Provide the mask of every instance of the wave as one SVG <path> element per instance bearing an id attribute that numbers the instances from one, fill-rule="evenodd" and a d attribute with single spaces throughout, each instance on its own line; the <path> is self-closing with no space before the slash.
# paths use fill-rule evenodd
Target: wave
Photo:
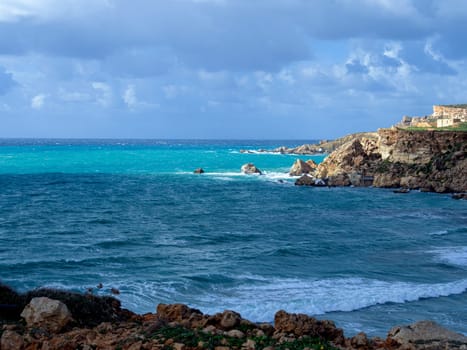
<path id="1" fill-rule="evenodd" d="M 268 151 L 248 150 L 244 151 L 246 152 L 234 151 L 230 151 L 231 154 L 247 154 L 262 155 L 266 155 L 285 156 L 291 156 L 298 157 L 296 156 L 308 157 L 318 155 L 322 155 L 320 154 L 309 154 L 289 153 L 284 153 Z"/>
<path id="2" fill-rule="evenodd" d="M 451 265 L 462 267 L 467 267 L 467 245 L 462 247 L 446 247 L 430 251 L 430 253 L 435 254 L 436 259 L 441 262 Z"/>
<path id="3" fill-rule="evenodd" d="M 370 307 L 378 304 L 395 303 L 405 303 L 427 298 L 434 298 L 464 293 L 467 289 L 467 279 L 446 283 L 433 284 L 405 282 L 391 282 L 360 278 L 347 278 L 307 281 L 296 279 L 274 279 L 267 281 L 263 279 L 256 279 L 249 277 L 241 284 L 231 288 L 222 288 L 218 283 L 207 287 L 194 286 L 192 280 L 185 283 L 167 282 L 148 282 L 117 285 L 122 292 L 120 296 L 124 307 L 140 312 L 153 311 L 157 303 L 162 302 L 166 303 L 181 302 L 200 309 L 205 313 L 212 314 L 227 309 L 232 309 L 240 312 L 242 316 L 253 321 L 272 321 L 277 310 L 283 309 L 289 312 L 302 313 L 313 315 L 321 315 L 331 312 L 340 311 L 349 312 Z"/>
<path id="4" fill-rule="evenodd" d="M 438 231 L 430 232 L 429 235 L 437 236 L 438 235 L 445 235 L 449 233 L 448 230 L 440 230 Z"/>
<path id="5" fill-rule="evenodd" d="M 222 180 L 226 180 L 226 181 L 240 178 L 244 179 L 249 178 L 247 179 L 272 180 L 294 180 L 298 178 L 298 176 L 290 176 L 286 170 L 281 171 L 263 171 L 263 175 L 253 174 L 245 174 L 239 171 L 226 171 L 206 172 L 201 175 L 204 177 L 211 177 L 215 179 Z M 188 172 L 176 172 L 177 175 L 188 175 L 199 176 L 198 174 L 194 175 L 193 172 Z"/>

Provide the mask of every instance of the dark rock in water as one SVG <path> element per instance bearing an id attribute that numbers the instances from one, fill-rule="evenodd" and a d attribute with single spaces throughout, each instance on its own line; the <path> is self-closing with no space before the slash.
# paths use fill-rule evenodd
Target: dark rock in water
<path id="1" fill-rule="evenodd" d="M 467 193 L 457 193 L 452 195 L 452 198 L 458 200 L 467 200 Z"/>
<path id="2" fill-rule="evenodd" d="M 421 321 L 407 326 L 397 326 L 391 329 L 388 334 L 388 339 L 405 346 L 404 349 L 467 349 L 467 337 L 461 334 L 456 333 L 442 327 L 431 321 Z"/>
<path id="3" fill-rule="evenodd" d="M 194 173 L 197 174 L 203 174 L 205 172 L 204 169 L 200 168 L 198 168 L 194 170 Z"/>
<path id="4" fill-rule="evenodd" d="M 308 175 L 305 174 L 295 181 L 295 185 L 298 186 L 314 186 L 315 182 L 314 178 Z"/>
<path id="5" fill-rule="evenodd" d="M 256 167 L 253 163 L 246 163 L 248 164 L 244 164 L 241 168 L 242 173 L 247 174 L 257 174 L 261 175 L 262 174 L 261 170 Z"/>
<path id="6" fill-rule="evenodd" d="M 295 181 L 295 185 L 298 186 L 308 186 L 323 187 L 328 186 L 327 181 L 324 179 L 316 179 L 309 175 L 305 174 Z"/>
<path id="7" fill-rule="evenodd" d="M 398 189 L 393 191 L 393 193 L 401 194 L 405 194 L 410 192 L 410 189 L 404 188 L 400 189 Z"/>

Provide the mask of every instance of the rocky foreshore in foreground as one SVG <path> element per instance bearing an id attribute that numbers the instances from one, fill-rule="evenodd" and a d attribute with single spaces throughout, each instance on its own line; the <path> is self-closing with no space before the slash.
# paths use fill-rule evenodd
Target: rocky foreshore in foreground
<path id="1" fill-rule="evenodd" d="M 24 294 L 19 294 L 7 287 L 0 285 L 0 350 L 65 350 L 78 349 L 85 350 L 116 349 L 127 350 L 172 349 L 176 350 L 205 349 L 217 350 L 240 349 L 249 350 L 258 349 L 275 350 L 314 349 L 319 350 L 342 349 L 368 350 L 373 349 L 403 350 L 420 349 L 457 349 L 467 350 L 467 337 L 448 330 L 430 321 L 423 321 L 407 326 L 398 326 L 391 329 L 386 338 L 368 338 L 363 332 L 347 339 L 341 329 L 336 327 L 332 321 L 318 319 L 302 314 L 294 314 L 281 310 L 275 313 L 274 324 L 264 323 L 255 323 L 242 318 L 237 312 L 228 310 L 212 315 L 206 315 L 197 310 L 182 304 L 159 304 L 155 313 L 140 315 L 121 308 L 119 301 L 112 297 L 98 297 L 91 294 L 82 294 L 46 289 L 37 290 Z"/>

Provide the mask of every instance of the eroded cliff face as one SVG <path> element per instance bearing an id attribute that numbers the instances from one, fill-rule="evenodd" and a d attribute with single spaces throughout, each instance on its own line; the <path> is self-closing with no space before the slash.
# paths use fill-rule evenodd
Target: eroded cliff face
<path id="1" fill-rule="evenodd" d="M 330 155 L 317 169 L 317 178 L 327 178 L 330 185 L 341 186 L 351 185 L 360 186 L 372 185 L 378 187 L 404 187 L 439 192 L 467 192 L 467 133 L 456 131 L 410 131 L 393 128 L 393 129 L 378 129 L 377 139 L 368 139 L 364 137 L 356 138 L 346 143 Z"/>

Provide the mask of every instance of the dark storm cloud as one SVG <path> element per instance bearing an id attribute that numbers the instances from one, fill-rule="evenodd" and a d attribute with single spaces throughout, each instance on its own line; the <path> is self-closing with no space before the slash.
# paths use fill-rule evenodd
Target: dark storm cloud
<path id="1" fill-rule="evenodd" d="M 161 48 L 161 55 L 174 55 L 177 60 L 190 67 L 214 70 L 273 70 L 295 61 L 306 60 L 312 57 L 311 38 L 332 40 L 365 37 L 399 40 L 421 38 L 430 34 L 433 30 L 434 23 L 431 17 L 418 11 L 410 2 L 396 1 L 387 8 L 378 1 L 306 1 L 302 0 L 284 1 L 213 1 L 197 2 L 185 0 L 163 1 L 151 1 L 137 0 L 132 2 L 115 0 L 110 8 L 102 8 L 83 17 L 60 17 L 45 21 L 38 21 L 27 17 L 17 22 L 0 24 L 0 53 L 20 54 L 32 51 L 71 57 L 100 59 L 114 55 L 113 62 L 119 61 L 116 57 L 119 53 L 130 62 L 143 60 L 144 51 L 148 52 L 148 57 Z M 129 57 L 125 50 L 139 50 L 140 56 Z M 398 2 L 406 5 L 397 6 Z"/>

